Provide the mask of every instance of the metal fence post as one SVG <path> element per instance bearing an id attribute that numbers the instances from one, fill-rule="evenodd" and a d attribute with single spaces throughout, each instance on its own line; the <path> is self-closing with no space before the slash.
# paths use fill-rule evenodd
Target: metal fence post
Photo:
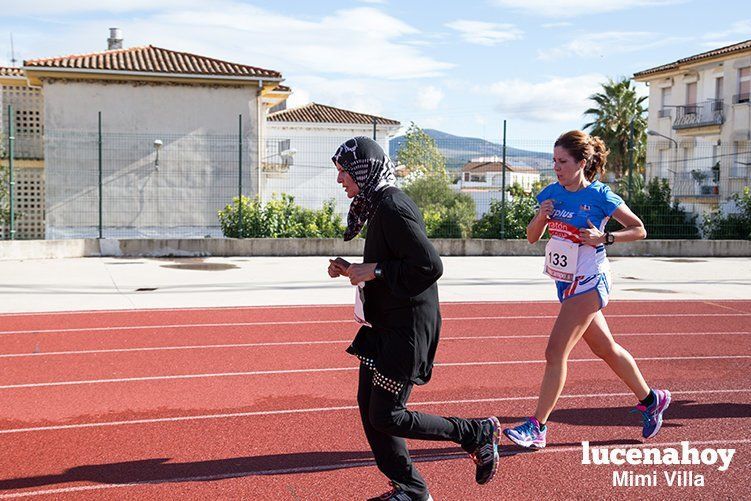
<path id="1" fill-rule="evenodd" d="M 103 239 L 103 170 L 102 147 L 102 114 L 100 110 L 98 113 L 98 200 L 98 238 Z"/>
<path id="2" fill-rule="evenodd" d="M 14 117 L 12 105 L 8 105 L 8 128 L 9 142 L 8 146 L 9 184 L 9 232 L 11 241 L 15 239 L 15 221 L 14 198 L 14 187 L 15 183 L 14 178 L 14 126 Z"/>
<path id="3" fill-rule="evenodd" d="M 242 135 L 242 114 L 238 114 L 238 119 L 238 192 L 238 237 L 243 239 L 243 225 L 242 212 L 243 208 L 242 191 L 242 150 L 243 146 Z M 259 185 L 259 199 L 260 197 L 260 190 L 262 171 L 262 167 L 259 171 L 258 181 Z"/>
<path id="4" fill-rule="evenodd" d="M 505 239 L 505 233 L 506 213 L 507 209 L 506 204 L 506 121 L 504 118 L 503 125 L 503 138 L 502 161 L 502 192 L 501 196 L 502 204 L 501 220 L 500 239 Z"/>
<path id="5" fill-rule="evenodd" d="M 629 169 L 628 192 L 628 201 L 630 202 L 632 198 L 633 192 L 633 174 L 634 152 L 634 119 L 632 119 L 630 123 L 629 136 L 628 144 L 629 150 Z"/>

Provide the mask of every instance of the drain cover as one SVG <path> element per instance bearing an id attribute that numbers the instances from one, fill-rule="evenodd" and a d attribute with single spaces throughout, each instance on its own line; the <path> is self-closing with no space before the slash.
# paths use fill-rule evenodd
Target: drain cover
<path id="1" fill-rule="evenodd" d="M 642 292 L 652 293 L 673 294 L 678 292 L 676 291 L 666 289 L 646 288 L 630 288 L 628 289 L 624 289 L 625 291 Z"/>
<path id="2" fill-rule="evenodd" d="M 183 264 L 162 265 L 163 268 L 178 269 L 187 270 L 210 271 L 220 271 L 232 269 L 237 269 L 240 267 L 234 264 L 218 263 L 187 263 Z"/>

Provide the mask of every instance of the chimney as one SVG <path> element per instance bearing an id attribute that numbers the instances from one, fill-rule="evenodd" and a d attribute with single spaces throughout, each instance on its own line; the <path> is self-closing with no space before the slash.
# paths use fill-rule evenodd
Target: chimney
<path id="1" fill-rule="evenodd" d="M 107 39 L 108 45 L 108 49 L 106 50 L 111 50 L 122 49 L 122 43 L 123 41 L 121 31 L 119 28 L 110 28 L 110 38 Z"/>

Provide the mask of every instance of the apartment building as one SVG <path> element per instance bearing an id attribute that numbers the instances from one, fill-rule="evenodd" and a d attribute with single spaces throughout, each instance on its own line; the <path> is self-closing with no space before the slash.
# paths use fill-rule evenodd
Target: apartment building
<path id="1" fill-rule="evenodd" d="M 751 185 L 751 39 L 743 42 L 694 55 L 666 64 L 636 73 L 634 79 L 649 85 L 647 165 L 647 176 L 669 179 L 674 197 L 694 212 L 701 213 L 726 205 L 732 194 L 741 192 L 745 186 Z"/>

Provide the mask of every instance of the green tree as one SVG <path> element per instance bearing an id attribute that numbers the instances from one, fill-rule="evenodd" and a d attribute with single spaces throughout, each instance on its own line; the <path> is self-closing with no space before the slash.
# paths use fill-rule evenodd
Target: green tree
<path id="1" fill-rule="evenodd" d="M 696 239 L 700 237 L 695 215 L 691 215 L 680 206 L 677 200 L 671 200 L 671 189 L 666 179 L 653 178 L 644 188 L 642 180 L 633 184 L 634 189 L 632 199 L 627 202 L 629 207 L 643 222 L 647 231 L 647 239 Z M 625 199 L 629 183 L 622 181 L 616 187 L 616 192 Z M 608 231 L 615 231 L 621 228 L 621 224 L 612 219 L 607 226 Z M 641 176 L 635 176 L 634 181 L 640 180 Z"/>
<path id="2" fill-rule="evenodd" d="M 706 238 L 711 239 L 740 239 L 751 240 L 751 191 L 749 187 L 745 187 L 742 194 L 734 194 L 731 198 L 734 202 L 738 211 L 736 212 L 725 212 L 719 210 L 705 216 L 702 225 L 702 230 Z"/>
<path id="3" fill-rule="evenodd" d="M 505 211 L 505 219 L 504 234 L 506 239 L 526 239 L 526 228 L 536 212 L 537 202 L 535 196 L 547 183 L 543 181 L 535 183 L 531 192 L 526 192 L 518 182 L 506 189 L 510 195 L 504 204 L 499 200 L 492 200 L 488 211 L 473 225 L 473 237 L 478 238 L 496 239 L 500 238 L 501 222 Z"/>
<path id="4" fill-rule="evenodd" d="M 446 168 L 446 161 L 433 139 L 412 122 L 405 136 L 405 142 L 397 153 L 398 164 L 405 166 L 409 174 L 404 182 L 404 191 L 416 204 L 422 213 L 428 236 L 432 238 L 470 238 L 475 215 L 475 201 L 468 195 L 457 192 L 451 188 Z"/>
<path id="5" fill-rule="evenodd" d="M 607 83 L 602 84 L 602 92 L 594 93 L 589 99 L 595 102 L 595 106 L 586 110 L 584 114 L 590 116 L 592 121 L 585 124 L 583 128 L 592 134 L 601 137 L 611 152 L 608 158 L 608 166 L 615 174 L 618 179 L 628 172 L 629 158 L 629 139 L 631 135 L 631 125 L 633 120 L 634 156 L 634 166 L 643 166 L 646 161 L 646 133 L 647 129 L 646 110 L 643 104 L 647 96 L 639 97 L 629 78 L 624 77 L 617 81 L 609 79 Z"/>
<path id="6" fill-rule="evenodd" d="M 412 177 L 419 177 L 419 175 L 429 174 L 447 176 L 446 169 L 446 159 L 440 151 L 437 146 L 434 139 L 424 132 L 422 129 L 412 122 L 405 135 L 405 141 L 399 150 L 396 155 L 398 164 L 405 166 Z"/>
<path id="7" fill-rule="evenodd" d="M 404 189 L 405 193 L 411 198 L 421 210 L 426 226 L 428 236 L 432 238 L 467 238 L 471 237 L 472 226 L 475 219 L 475 202 L 469 195 L 458 192 L 452 189 L 446 177 L 435 173 L 419 177 L 408 184 Z"/>

